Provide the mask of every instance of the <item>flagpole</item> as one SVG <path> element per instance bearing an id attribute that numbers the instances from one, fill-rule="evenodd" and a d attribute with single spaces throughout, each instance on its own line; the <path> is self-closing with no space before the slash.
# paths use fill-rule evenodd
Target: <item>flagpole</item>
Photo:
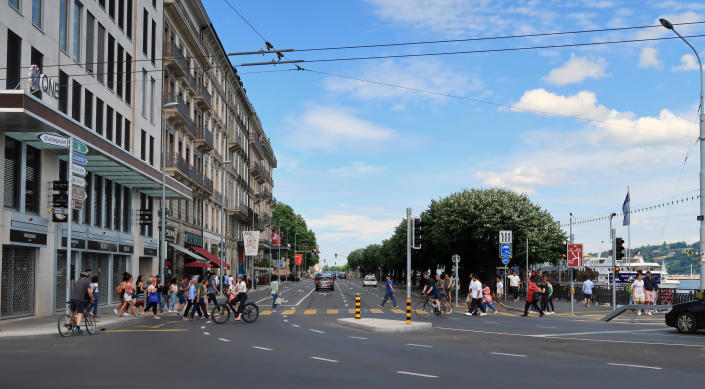
<path id="1" fill-rule="evenodd" d="M 629 200 L 628 209 L 629 218 L 628 231 L 628 239 L 627 258 L 631 258 L 631 206 L 630 202 L 631 202 L 630 190 L 628 185 L 628 195 L 627 195 Z"/>

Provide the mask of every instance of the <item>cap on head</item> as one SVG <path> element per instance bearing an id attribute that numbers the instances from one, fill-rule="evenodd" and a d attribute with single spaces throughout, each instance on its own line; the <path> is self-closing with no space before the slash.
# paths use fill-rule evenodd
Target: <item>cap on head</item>
<path id="1" fill-rule="evenodd" d="M 243 274 L 238 274 L 237 277 L 237 279 L 244 279 L 244 278 Z"/>

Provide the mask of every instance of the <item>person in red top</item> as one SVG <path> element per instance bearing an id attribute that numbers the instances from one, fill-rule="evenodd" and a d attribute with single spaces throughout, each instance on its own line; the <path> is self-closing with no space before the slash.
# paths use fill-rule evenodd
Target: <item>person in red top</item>
<path id="1" fill-rule="evenodd" d="M 529 307 L 533 306 L 534 310 L 539 313 L 539 315 L 541 318 L 544 314 L 537 304 L 538 300 L 534 294 L 537 292 L 544 293 L 546 292 L 537 286 L 532 277 L 527 277 L 528 287 L 525 305 L 525 310 L 523 316 L 527 316 Z"/>

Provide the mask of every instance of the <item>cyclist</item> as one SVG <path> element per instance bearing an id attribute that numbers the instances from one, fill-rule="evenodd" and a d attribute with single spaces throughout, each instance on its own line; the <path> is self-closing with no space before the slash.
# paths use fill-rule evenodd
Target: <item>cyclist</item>
<path id="1" fill-rule="evenodd" d="M 448 300 L 448 294 L 447 286 L 446 282 L 444 278 L 442 278 L 440 274 L 435 274 L 435 281 L 438 288 L 438 299 L 444 303 L 447 307 L 450 312 L 451 309 L 450 304 Z M 437 301 L 437 305 L 440 310 L 441 306 Z"/>
<path id="2" fill-rule="evenodd" d="M 428 273 L 424 273 L 423 277 L 424 279 L 424 287 L 421 293 L 429 299 L 433 291 L 433 297 L 432 301 L 435 305 L 437 310 L 439 306 L 439 294 L 436 282 L 431 278 Z"/>
<path id="3" fill-rule="evenodd" d="M 95 302 L 94 296 L 90 286 L 90 282 L 86 273 L 80 273 L 80 279 L 75 282 L 71 296 L 70 303 L 71 301 L 71 322 L 75 323 L 74 331 L 78 333 L 84 332 L 80 328 L 85 309 L 85 301 L 89 299 L 91 303 Z"/>
<path id="4" fill-rule="evenodd" d="M 232 307 L 234 311 L 234 305 L 239 302 L 238 312 L 237 310 L 238 316 L 234 319 L 238 321 L 241 320 L 244 306 L 247 301 L 247 286 L 244 280 L 244 276 L 242 274 L 238 274 L 237 278 L 237 282 L 235 288 L 235 296 L 231 303 L 231 307 Z"/>

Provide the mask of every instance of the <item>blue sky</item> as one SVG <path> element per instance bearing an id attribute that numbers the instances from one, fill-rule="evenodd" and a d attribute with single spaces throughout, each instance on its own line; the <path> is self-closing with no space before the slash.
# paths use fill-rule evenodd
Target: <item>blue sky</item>
<path id="1" fill-rule="evenodd" d="M 409 206 L 419 213 L 433 200 L 466 188 L 507 187 L 526 194 L 564 224 L 572 211 L 578 220 L 603 216 L 620 209 L 629 185 L 634 209 L 668 200 L 697 195 L 699 147 L 692 148 L 697 138 L 698 73 L 695 58 L 682 41 L 668 40 L 644 43 L 445 56 L 302 64 L 307 69 L 417 88 L 466 98 L 455 99 L 302 71 L 255 73 L 275 67 L 238 67 L 249 96 L 273 144 L 280 166 L 274 173 L 276 197 L 303 215 L 317 234 L 324 258 L 330 263 L 337 252 L 341 264 L 349 251 L 389 237 Z M 230 1 L 275 47 L 299 49 L 364 44 L 435 40 L 659 24 L 657 18 L 666 17 L 674 23 L 705 21 L 705 3 L 681 1 L 529 1 L 393 0 L 274 2 Z M 312 59 L 486 49 L 671 36 L 661 28 L 562 36 L 354 50 L 290 53 L 288 59 Z M 698 240 L 697 201 L 689 201 L 632 215 L 632 246 L 665 241 Z M 222 0 L 207 0 L 205 5 L 227 51 L 250 51 L 265 47 L 263 41 Z M 606 249 L 609 231 L 607 220 L 575 225 L 575 241 L 585 243 L 587 251 Z M 705 34 L 705 25 L 677 27 L 682 34 Z M 233 64 L 271 59 L 267 57 L 233 57 Z M 705 38 L 691 38 L 697 50 L 705 54 Z M 505 104 L 500 106 L 472 101 L 467 98 Z M 626 236 L 626 230 L 618 221 L 618 235 Z"/>

